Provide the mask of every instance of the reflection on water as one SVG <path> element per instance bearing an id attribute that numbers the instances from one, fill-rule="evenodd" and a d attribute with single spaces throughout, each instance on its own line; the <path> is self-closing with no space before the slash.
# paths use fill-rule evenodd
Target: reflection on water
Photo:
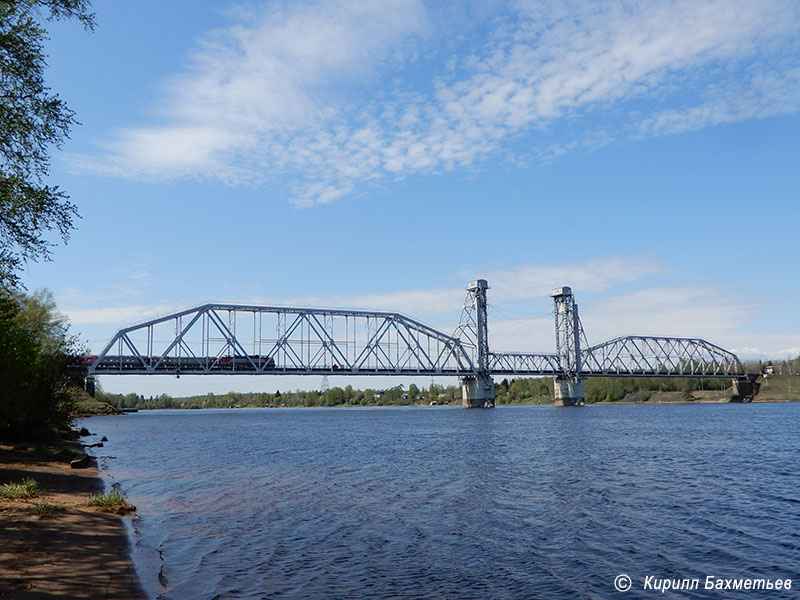
<path id="1" fill-rule="evenodd" d="M 100 459 L 105 475 L 119 483 L 139 510 L 133 525 L 136 563 L 153 597 L 193 600 L 207 598 L 452 598 L 604 598 L 615 595 L 613 580 L 620 572 L 632 576 L 635 586 L 624 597 L 706 598 L 725 597 L 702 589 L 665 593 L 641 591 L 644 578 L 766 577 L 795 578 L 793 591 L 770 593 L 771 598 L 795 598 L 800 582 L 800 476 L 797 471 L 800 404 L 757 404 L 753 405 L 630 405 L 571 408 L 516 406 L 486 411 L 444 407 L 345 409 L 299 409 L 143 412 L 122 417 L 99 417 L 87 422 L 93 433 L 110 438 Z"/>

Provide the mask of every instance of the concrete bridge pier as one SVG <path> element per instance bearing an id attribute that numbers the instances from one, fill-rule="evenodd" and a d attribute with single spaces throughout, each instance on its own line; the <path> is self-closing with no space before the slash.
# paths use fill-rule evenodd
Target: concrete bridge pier
<path id="1" fill-rule="evenodd" d="M 462 389 L 462 408 L 493 408 L 495 405 L 495 393 L 493 379 L 487 375 L 473 377 L 466 377 L 461 379 Z"/>
<path id="2" fill-rule="evenodd" d="M 575 378 L 554 378 L 554 404 L 557 406 L 583 406 L 585 403 L 585 380 L 576 376 Z"/>
<path id="3" fill-rule="evenodd" d="M 92 376 L 86 376 L 84 383 L 84 390 L 88 393 L 90 397 L 95 398 L 95 378 Z"/>

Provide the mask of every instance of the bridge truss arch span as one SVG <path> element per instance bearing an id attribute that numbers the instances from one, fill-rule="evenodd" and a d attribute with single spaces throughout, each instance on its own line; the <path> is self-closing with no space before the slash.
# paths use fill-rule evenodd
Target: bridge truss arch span
<path id="1" fill-rule="evenodd" d="M 639 376 L 652 377 L 657 376 L 718 378 L 734 378 L 747 376 L 744 366 L 735 354 L 705 340 L 696 338 L 659 337 L 653 336 L 624 336 L 581 350 L 581 376 Z"/>
<path id="2" fill-rule="evenodd" d="M 226 374 L 231 375 L 280 374 L 434 375 L 462 375 L 474 372 L 475 367 L 470 353 L 459 340 L 399 313 L 349 310 L 226 304 L 207 304 L 120 329 L 97 357 L 91 357 L 89 375 L 118 374 Z"/>

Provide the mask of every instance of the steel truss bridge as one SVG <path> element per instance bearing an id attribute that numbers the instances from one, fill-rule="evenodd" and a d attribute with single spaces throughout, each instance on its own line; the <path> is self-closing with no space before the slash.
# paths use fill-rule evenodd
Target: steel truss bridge
<path id="1" fill-rule="evenodd" d="M 486 294 L 489 283 L 481 279 L 470 283 L 460 321 L 453 335 L 444 333 L 402 314 L 391 312 L 228 304 L 206 304 L 120 329 L 97 356 L 87 357 L 89 375 L 211 375 L 351 375 L 458 376 L 464 385 L 465 405 L 491 405 L 495 399 L 491 376 L 550 376 L 556 378 L 556 394 L 559 398 L 558 382 L 567 382 L 570 387 L 560 391 L 566 400 L 572 395 L 582 401 L 582 380 L 590 376 L 731 378 L 745 385 L 754 381 L 735 354 L 702 339 L 627 335 L 593 346 L 588 346 L 571 289 L 564 286 L 553 291 L 556 347 L 555 353 L 498 353 L 489 350 Z"/>

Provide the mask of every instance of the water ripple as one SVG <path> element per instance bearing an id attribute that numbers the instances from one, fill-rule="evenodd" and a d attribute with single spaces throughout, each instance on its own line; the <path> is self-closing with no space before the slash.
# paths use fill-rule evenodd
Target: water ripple
<path id="1" fill-rule="evenodd" d="M 627 572 L 636 584 L 626 598 L 647 597 L 640 587 L 644 578 L 742 577 L 795 578 L 800 586 L 800 477 L 797 472 L 800 405 L 766 404 L 746 406 L 607 406 L 573 410 L 548 407 L 503 407 L 493 411 L 438 409 L 167 411 L 91 420 L 91 430 L 109 437 L 108 450 L 117 458 L 100 460 L 105 473 L 126 490 L 139 512 L 133 527 L 137 565 L 152 597 L 177 600 L 213 599 L 506 598 L 605 598 L 614 595 L 613 579 Z M 702 589 L 660 594 L 663 598 L 715 598 Z M 790 598 L 792 592 L 773 592 L 771 598 Z"/>

